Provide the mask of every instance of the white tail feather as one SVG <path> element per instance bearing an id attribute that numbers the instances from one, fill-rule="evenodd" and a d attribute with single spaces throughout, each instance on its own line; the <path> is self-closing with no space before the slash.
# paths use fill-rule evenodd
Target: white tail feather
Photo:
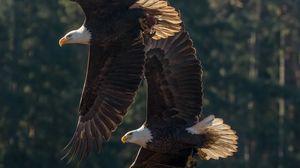
<path id="1" fill-rule="evenodd" d="M 215 116 L 211 115 L 207 117 L 193 126 L 191 127 L 186 129 L 189 133 L 194 134 L 199 134 L 204 133 L 203 130 L 204 132 L 206 128 L 212 125 L 213 121 L 215 118 Z"/>
<path id="2" fill-rule="evenodd" d="M 228 125 L 223 123 L 223 120 L 219 118 L 216 118 L 212 115 L 207 117 L 193 126 L 189 128 L 186 129 L 189 133 L 194 134 L 200 134 L 205 135 L 208 139 L 208 141 L 200 148 L 198 148 L 198 154 L 201 158 L 206 160 L 213 159 L 225 158 L 229 156 L 232 156 L 234 152 L 237 152 L 237 142 L 238 138 L 235 131 L 231 129 L 232 128 Z"/>

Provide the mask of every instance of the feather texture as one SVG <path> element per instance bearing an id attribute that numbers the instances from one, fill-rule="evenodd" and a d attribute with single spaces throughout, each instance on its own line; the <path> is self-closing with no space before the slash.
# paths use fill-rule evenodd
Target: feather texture
<path id="1" fill-rule="evenodd" d="M 149 21 L 148 19 L 144 20 L 149 27 L 148 33 L 153 34 L 152 38 L 156 40 L 158 40 L 162 38 L 166 38 L 174 35 L 181 30 L 181 25 L 182 21 L 179 14 L 174 7 L 170 6 L 167 1 L 163 0 L 138 0 L 130 7 L 133 8 L 140 8 L 144 10 L 146 14 L 154 18 Z M 148 23 L 150 22 L 155 22 L 153 23 Z"/>
<path id="2" fill-rule="evenodd" d="M 148 95 L 147 118 L 147 124 L 153 126 L 165 126 L 168 124 L 176 123 L 177 126 L 181 125 L 192 125 L 198 122 L 198 118 L 200 117 L 202 109 L 202 68 L 200 62 L 195 55 L 195 49 L 193 48 L 193 44 L 188 34 L 184 30 L 174 36 L 167 39 L 163 39 L 158 41 L 151 39 L 148 41 L 145 49 L 146 53 L 146 68 L 145 73 L 148 85 Z"/>
<path id="3" fill-rule="evenodd" d="M 140 149 L 133 164 L 129 167 L 132 168 L 182 168 L 186 167 L 186 163 L 188 162 L 189 156 L 191 156 L 191 151 L 189 150 L 184 150 L 180 152 L 177 154 L 165 154 L 151 151 L 144 148 L 140 148 Z"/>
<path id="4" fill-rule="evenodd" d="M 122 121 L 127 109 L 133 101 L 135 95 L 141 80 L 144 62 L 144 48 L 141 36 L 128 43 L 117 45 L 111 44 L 111 46 L 105 47 L 91 45 L 88 66 L 87 74 L 79 110 L 80 114 L 76 130 L 71 140 L 65 149 L 66 153 L 65 157 L 69 157 L 71 161 L 75 157 L 82 159 L 88 155 L 94 144 L 96 144 L 97 149 L 100 150 L 102 143 L 110 138 L 112 133 Z"/>
<path id="5" fill-rule="evenodd" d="M 189 128 L 187 128 L 187 131 L 193 134 L 198 134 L 205 135 L 205 136 L 207 140 L 204 145 L 200 148 L 198 150 L 198 154 L 201 158 L 205 160 L 214 159 L 225 158 L 233 155 L 233 153 L 237 152 L 237 142 L 238 138 L 235 131 L 231 129 L 231 127 L 223 122 L 223 120 L 219 118 L 215 118 L 213 115 L 207 117 L 198 123 L 193 126 Z"/>

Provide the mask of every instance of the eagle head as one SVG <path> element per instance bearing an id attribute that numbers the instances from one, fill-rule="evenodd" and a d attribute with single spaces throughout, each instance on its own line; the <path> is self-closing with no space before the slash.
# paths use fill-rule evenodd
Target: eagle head
<path id="1" fill-rule="evenodd" d="M 138 129 L 131 131 L 127 132 L 121 139 L 122 142 L 125 143 L 131 143 L 139 145 L 145 148 L 146 148 L 147 143 L 152 141 L 153 137 L 151 131 L 143 125 Z"/>
<path id="2" fill-rule="evenodd" d="M 91 34 L 89 30 L 83 25 L 79 29 L 68 32 L 66 35 L 59 40 L 59 44 L 61 47 L 66 44 L 80 44 L 89 45 L 91 40 Z"/>

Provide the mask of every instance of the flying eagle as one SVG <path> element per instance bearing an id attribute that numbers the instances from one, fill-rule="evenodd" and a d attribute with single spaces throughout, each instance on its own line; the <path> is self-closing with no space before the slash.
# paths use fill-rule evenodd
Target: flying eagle
<path id="1" fill-rule="evenodd" d="M 79 29 L 71 31 L 59 40 L 60 46 L 73 43 L 89 45 L 89 57 L 86 78 L 79 108 L 79 118 L 76 130 L 73 137 L 65 148 L 67 157 L 71 160 L 77 156 L 81 159 L 86 158 L 95 143 L 99 151 L 104 141 L 108 141 L 112 133 L 122 121 L 127 109 L 132 103 L 143 74 L 143 67 L 145 62 L 144 41 L 144 37 L 146 36 L 156 40 L 172 36 L 181 29 L 181 20 L 178 12 L 164 0 L 71 0 L 79 3 L 85 14 L 85 20 L 83 24 Z"/>
<path id="2" fill-rule="evenodd" d="M 133 143 L 142 146 L 131 168 L 178 167 L 184 167 L 189 157 L 193 152 L 198 154 L 204 160 L 213 159 L 225 158 L 232 155 L 237 151 L 237 134 L 226 124 L 224 124 L 222 119 L 216 118 L 212 115 L 205 118 L 201 115 L 202 109 L 202 68 L 200 62 L 196 57 L 192 42 L 187 32 L 182 31 L 175 36 L 158 41 L 151 39 L 147 42 L 145 72 L 148 88 L 147 117 L 146 121 L 139 129 L 128 132 L 121 139 L 123 143 Z"/>

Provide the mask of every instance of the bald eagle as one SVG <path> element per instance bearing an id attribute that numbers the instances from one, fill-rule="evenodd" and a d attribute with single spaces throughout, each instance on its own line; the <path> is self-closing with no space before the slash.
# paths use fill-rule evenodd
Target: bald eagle
<path id="1" fill-rule="evenodd" d="M 85 13 L 85 20 L 83 24 L 79 29 L 71 31 L 59 40 L 60 45 L 76 43 L 80 44 L 89 45 L 89 57 L 86 78 L 79 108 L 79 118 L 76 130 L 72 138 L 65 149 L 67 157 L 71 160 L 77 157 L 81 159 L 86 158 L 95 143 L 99 151 L 102 143 L 110 138 L 112 133 L 122 121 L 127 109 L 133 101 L 135 95 L 142 77 L 145 57 L 143 37 L 146 37 L 158 40 L 173 35 L 181 29 L 179 13 L 164 0 L 71 0 L 78 3 Z"/>
<path id="2" fill-rule="evenodd" d="M 170 38 L 157 41 L 151 39 L 147 42 L 145 73 L 148 87 L 147 116 L 146 122 L 138 129 L 126 133 L 121 139 L 123 143 L 133 143 L 142 146 L 131 168 L 138 168 L 169 167 L 185 167 L 188 158 L 193 152 L 198 154 L 204 160 L 213 159 L 225 158 L 232 155 L 237 151 L 237 141 L 238 137 L 229 125 L 223 123 L 222 119 L 216 118 L 212 115 L 205 118 L 201 115 L 202 109 L 202 68 L 200 62 L 196 57 L 192 42 L 187 32 L 183 31 Z"/>

